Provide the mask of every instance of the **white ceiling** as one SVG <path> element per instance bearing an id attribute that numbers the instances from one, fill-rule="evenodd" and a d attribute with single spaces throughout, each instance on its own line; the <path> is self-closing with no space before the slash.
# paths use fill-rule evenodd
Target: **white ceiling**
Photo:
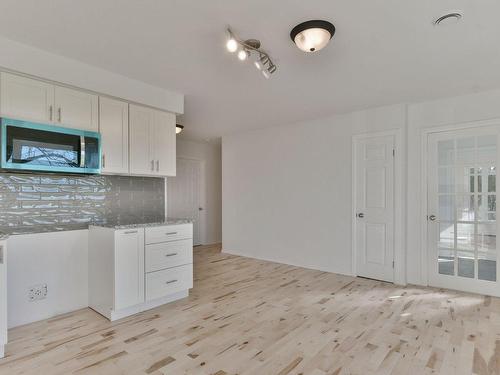
<path id="1" fill-rule="evenodd" d="M 0 0 L 0 34 L 8 38 L 110 70 L 161 87 L 186 94 L 185 116 L 182 120 L 186 127 L 185 136 L 192 138 L 212 138 L 249 129 L 290 123 L 332 114 L 381 105 L 425 100 L 500 87 L 500 0 L 491 0 L 213 0 Z M 265 80 L 250 63 L 243 64 L 225 50 L 225 29 L 229 24 L 242 39 L 258 38 L 279 66 L 271 80 Z M 305 54 L 294 46 L 289 37 L 290 29 L 301 21 L 318 18 L 332 21 L 337 28 L 337 33 L 328 47 L 316 54 Z M 437 28 L 432 25 L 432 20 L 449 11 L 462 10 L 465 16 L 459 24 Z"/>

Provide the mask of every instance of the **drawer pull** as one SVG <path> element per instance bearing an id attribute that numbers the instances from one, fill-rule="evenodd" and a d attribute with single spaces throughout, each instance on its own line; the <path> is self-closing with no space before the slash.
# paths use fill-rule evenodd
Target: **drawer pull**
<path id="1" fill-rule="evenodd" d="M 167 257 L 175 256 L 179 254 L 177 253 L 170 253 L 165 255 Z"/>
<path id="2" fill-rule="evenodd" d="M 164 284 L 170 284 L 174 283 L 178 281 L 179 280 L 175 279 L 173 280 L 168 281 Z"/>
<path id="3" fill-rule="evenodd" d="M 176 232 L 167 232 L 166 235 L 175 235 L 178 233 Z"/>
<path id="4" fill-rule="evenodd" d="M 124 234 L 131 234 L 139 232 L 136 230 L 131 230 L 129 231 L 125 231 Z"/>

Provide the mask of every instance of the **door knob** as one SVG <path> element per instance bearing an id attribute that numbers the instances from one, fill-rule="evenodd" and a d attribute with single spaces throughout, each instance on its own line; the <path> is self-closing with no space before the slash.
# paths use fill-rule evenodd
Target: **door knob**
<path id="1" fill-rule="evenodd" d="M 203 208 L 201 207 L 198 208 L 199 211 L 203 211 Z"/>
<path id="2" fill-rule="evenodd" d="M 435 216 L 437 215 L 431 215 L 427 218 L 431 221 L 435 221 L 437 217 Z"/>
<path id="3" fill-rule="evenodd" d="M 359 218 L 364 218 L 364 213 L 358 213 L 356 216 Z"/>

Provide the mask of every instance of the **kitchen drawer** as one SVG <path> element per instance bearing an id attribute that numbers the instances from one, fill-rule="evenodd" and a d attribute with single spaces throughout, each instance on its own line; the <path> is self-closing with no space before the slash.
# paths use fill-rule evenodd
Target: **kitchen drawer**
<path id="1" fill-rule="evenodd" d="M 193 268 L 192 263 L 188 265 L 185 265 L 160 271 L 148 273 L 146 275 L 146 300 L 149 301 L 192 288 L 193 284 Z"/>
<path id="2" fill-rule="evenodd" d="M 186 240 L 183 240 L 159 243 L 146 245 L 146 272 L 158 271 L 164 269 L 193 263 L 193 253 L 192 242 L 191 238 Z"/>
<path id="3" fill-rule="evenodd" d="M 192 231 L 192 224 L 180 224 L 178 225 L 173 225 L 157 227 L 147 227 L 145 230 L 145 243 L 149 244 L 172 241 L 184 239 L 191 239 L 193 234 Z"/>

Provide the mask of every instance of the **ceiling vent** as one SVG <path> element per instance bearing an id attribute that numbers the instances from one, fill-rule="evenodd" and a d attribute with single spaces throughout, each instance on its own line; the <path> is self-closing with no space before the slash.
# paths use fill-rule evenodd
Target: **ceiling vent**
<path id="1" fill-rule="evenodd" d="M 454 24 L 461 20 L 463 16 L 462 17 L 462 13 L 458 12 L 451 12 L 440 17 L 435 20 L 434 23 L 435 26 L 441 26 L 445 25 Z"/>

